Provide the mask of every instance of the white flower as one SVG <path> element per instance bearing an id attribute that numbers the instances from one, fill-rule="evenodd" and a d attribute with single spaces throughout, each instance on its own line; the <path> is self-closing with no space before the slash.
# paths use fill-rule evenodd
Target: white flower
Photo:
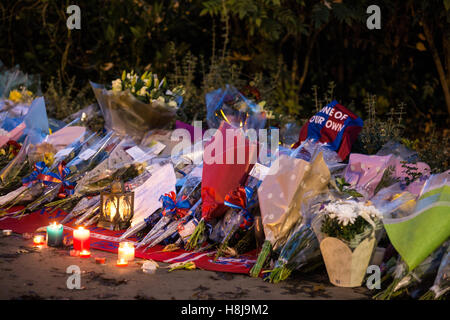
<path id="1" fill-rule="evenodd" d="M 176 101 L 172 100 L 168 102 L 168 106 L 171 107 L 176 108 L 177 106 L 177 105 Z"/>
<path id="2" fill-rule="evenodd" d="M 115 92 L 120 92 L 122 89 L 122 83 L 121 79 L 117 79 L 113 81 L 112 82 L 112 91 Z"/>
<path id="3" fill-rule="evenodd" d="M 338 202 L 339 203 L 331 203 L 326 206 L 325 209 L 329 214 L 329 217 L 333 219 L 337 219 L 339 223 L 345 226 L 349 224 L 353 224 L 358 216 L 358 208 L 355 203 L 351 202 L 342 203 Z"/>
<path id="4" fill-rule="evenodd" d="M 137 95 L 141 96 L 145 96 L 147 93 L 147 89 L 149 89 L 145 86 L 143 86 L 137 93 Z"/>
<path id="5" fill-rule="evenodd" d="M 162 103 L 164 103 L 165 102 L 164 97 L 160 96 L 157 98 L 157 102 L 158 101 Z"/>
<path id="6" fill-rule="evenodd" d="M 380 211 L 375 207 L 374 206 L 367 203 L 358 203 L 359 209 L 361 212 L 365 212 L 367 214 L 372 218 L 378 219 L 382 219 L 382 215 Z"/>

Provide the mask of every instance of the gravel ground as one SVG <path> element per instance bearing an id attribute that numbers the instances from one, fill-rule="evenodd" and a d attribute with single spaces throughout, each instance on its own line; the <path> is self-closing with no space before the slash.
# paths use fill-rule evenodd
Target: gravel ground
<path id="1" fill-rule="evenodd" d="M 43 248 L 36 248 L 31 245 L 32 240 L 26 240 L 20 235 L 14 234 L 10 236 L 0 236 L 0 299 L 62 299 L 66 300 L 91 299 L 164 299 L 168 300 L 175 299 L 193 300 L 224 299 L 302 300 L 315 299 L 370 299 L 370 291 L 366 288 L 340 288 L 332 286 L 328 281 L 325 269 L 311 274 L 295 274 L 293 278 L 278 284 L 272 284 L 244 275 L 198 270 L 178 270 L 168 273 L 167 264 L 160 263 L 160 267 L 154 275 L 143 273 L 141 269 L 142 260 L 138 259 L 125 268 L 115 267 L 117 255 L 94 250 L 90 259 L 84 259 L 69 256 L 69 249 Z M 78 265 L 81 270 L 81 289 L 68 290 L 66 283 L 69 275 L 65 272 L 70 265 Z M 95 263 L 95 257 L 106 257 L 106 264 L 102 265 Z"/>

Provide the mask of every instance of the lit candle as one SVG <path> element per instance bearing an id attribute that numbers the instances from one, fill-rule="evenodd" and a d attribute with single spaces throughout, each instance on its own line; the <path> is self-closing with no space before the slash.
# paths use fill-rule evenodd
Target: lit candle
<path id="1" fill-rule="evenodd" d="M 73 233 L 73 246 L 74 250 L 81 251 L 90 249 L 90 231 L 86 229 L 83 227 L 79 227 L 79 228 L 74 230 Z"/>
<path id="2" fill-rule="evenodd" d="M 12 230 L 3 230 L 3 234 L 6 236 L 10 236 L 12 234 Z"/>
<path id="3" fill-rule="evenodd" d="M 36 235 L 35 237 L 34 235 L 33 242 L 36 247 L 37 246 L 43 245 L 45 240 L 43 235 Z"/>
<path id="4" fill-rule="evenodd" d="M 118 261 L 117 259 L 117 264 L 115 264 L 119 267 L 123 267 L 128 266 L 128 261 L 127 261 L 123 259 L 119 259 Z"/>
<path id="5" fill-rule="evenodd" d="M 121 260 L 131 261 L 134 260 L 135 255 L 135 251 L 134 244 L 130 242 L 122 242 L 119 244 L 118 253 L 118 259 Z"/>
<path id="6" fill-rule="evenodd" d="M 95 258 L 96 263 L 99 264 L 105 264 L 106 260 L 106 258 L 102 257 L 99 257 Z"/>
<path id="7" fill-rule="evenodd" d="M 86 250 L 82 250 L 79 255 L 80 255 L 81 258 L 86 258 L 90 257 L 91 254 L 90 251 Z"/>
<path id="8" fill-rule="evenodd" d="M 56 247 L 58 246 L 62 246 L 63 240 L 63 226 L 54 222 L 47 227 L 47 245 Z"/>

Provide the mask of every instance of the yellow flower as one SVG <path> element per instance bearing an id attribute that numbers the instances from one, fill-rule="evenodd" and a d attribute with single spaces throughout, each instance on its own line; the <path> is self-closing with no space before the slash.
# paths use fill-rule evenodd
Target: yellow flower
<path id="1" fill-rule="evenodd" d="M 44 161 L 45 163 L 48 167 L 52 165 L 54 161 L 54 154 L 49 152 L 45 152 L 47 153 L 44 153 Z"/>
<path id="2" fill-rule="evenodd" d="M 8 99 L 16 103 L 18 103 L 22 101 L 22 94 L 17 90 L 13 90 L 11 91 L 10 92 L 9 97 Z"/>

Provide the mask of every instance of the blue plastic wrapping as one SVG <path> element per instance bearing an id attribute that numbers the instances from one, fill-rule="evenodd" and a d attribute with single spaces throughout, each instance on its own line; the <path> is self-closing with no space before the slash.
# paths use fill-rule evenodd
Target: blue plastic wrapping
<path id="1" fill-rule="evenodd" d="M 234 87 L 226 84 L 226 87 L 207 93 L 205 97 L 207 112 L 207 123 L 210 128 L 218 128 L 223 120 L 236 128 L 251 129 L 255 129 L 255 130 L 264 128 L 266 121 L 266 115 L 261 109 L 259 105 L 248 99 Z"/>

